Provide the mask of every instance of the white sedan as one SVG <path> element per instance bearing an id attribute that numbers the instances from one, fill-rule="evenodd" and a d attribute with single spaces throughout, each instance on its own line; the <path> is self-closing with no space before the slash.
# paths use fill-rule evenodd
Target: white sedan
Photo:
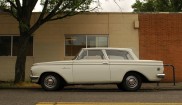
<path id="1" fill-rule="evenodd" d="M 136 91 L 141 88 L 142 82 L 159 82 L 163 77 L 164 79 L 165 74 L 163 74 L 164 69 L 162 61 L 152 60 L 139 60 L 130 48 L 83 48 L 78 55 L 79 56 L 76 56 L 74 60 L 64 61 L 56 61 L 39 63 L 35 63 L 31 68 L 31 75 L 30 75 L 32 82 L 36 83 L 41 84 L 42 88 L 49 91 L 57 90 L 62 89 L 67 85 L 86 84 L 117 84 L 118 88 L 122 90 L 129 91 Z"/>

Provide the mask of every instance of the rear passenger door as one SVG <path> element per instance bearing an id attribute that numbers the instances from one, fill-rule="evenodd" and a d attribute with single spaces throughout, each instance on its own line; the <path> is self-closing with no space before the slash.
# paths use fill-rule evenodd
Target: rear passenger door
<path id="1" fill-rule="evenodd" d="M 134 60 L 133 59 L 131 55 L 128 51 L 122 50 L 118 50 L 113 49 L 109 50 L 106 50 L 106 53 L 108 57 L 110 66 L 111 76 L 111 81 L 118 82 L 120 82 L 124 76 L 127 71 L 128 71 L 128 67 L 130 67 L 130 65 L 128 65 L 128 61 L 130 60 Z"/>

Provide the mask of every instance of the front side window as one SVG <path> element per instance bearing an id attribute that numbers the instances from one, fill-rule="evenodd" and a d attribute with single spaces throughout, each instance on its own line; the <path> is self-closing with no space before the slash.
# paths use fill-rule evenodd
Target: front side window
<path id="1" fill-rule="evenodd" d="M 97 35 L 65 35 L 65 56 L 73 56 L 77 55 L 78 52 L 83 48 L 101 47 L 108 47 L 108 36 L 106 35 L 99 35 L 101 36 Z"/>
<path id="2" fill-rule="evenodd" d="M 107 55 L 109 59 L 114 60 L 132 60 L 133 59 L 130 54 L 126 51 L 118 50 L 106 50 Z"/>
<path id="3" fill-rule="evenodd" d="M 88 60 L 99 60 L 104 59 L 104 55 L 102 51 L 103 50 L 84 50 L 78 58 L 78 60 L 83 60 L 81 59 Z"/>

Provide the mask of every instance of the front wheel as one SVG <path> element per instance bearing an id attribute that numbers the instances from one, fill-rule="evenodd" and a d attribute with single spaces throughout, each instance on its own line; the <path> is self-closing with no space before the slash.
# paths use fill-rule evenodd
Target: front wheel
<path id="1" fill-rule="evenodd" d="M 41 81 L 41 85 L 44 90 L 49 91 L 54 91 L 64 88 L 64 86 L 65 85 L 61 84 L 61 80 L 59 76 L 55 74 L 46 74 L 42 76 Z"/>
<path id="2" fill-rule="evenodd" d="M 142 81 L 140 75 L 139 75 L 135 73 L 130 73 L 126 75 L 123 80 L 122 83 L 118 84 L 117 85 L 119 89 L 126 91 L 135 91 L 139 90 L 142 84 Z"/>

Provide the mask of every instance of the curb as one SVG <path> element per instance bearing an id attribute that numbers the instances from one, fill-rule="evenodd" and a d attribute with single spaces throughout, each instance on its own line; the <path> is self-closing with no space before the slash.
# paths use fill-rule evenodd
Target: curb
<path id="1" fill-rule="evenodd" d="M 158 83 L 160 84 L 154 83 L 144 83 L 141 88 L 142 89 L 152 89 L 165 90 L 182 90 L 182 83 L 180 82 L 178 83 L 175 84 L 177 85 L 173 85 L 173 83 Z"/>
<path id="2" fill-rule="evenodd" d="M 176 83 L 175 87 L 173 84 L 174 83 L 158 83 L 160 84 L 154 83 L 143 83 L 141 89 L 142 90 L 182 90 L 182 82 L 180 82 Z M 65 90 L 73 89 L 71 90 L 81 89 L 92 90 L 97 89 L 102 90 L 109 89 L 107 90 L 114 89 L 118 89 L 116 85 L 115 84 L 111 84 L 109 85 L 79 85 L 67 86 L 66 85 Z M 36 84 L 30 83 L 22 83 L 14 85 L 15 84 L 9 83 L 1 83 L 0 81 L 0 89 L 30 89 L 41 88 L 41 86 Z"/>
<path id="3" fill-rule="evenodd" d="M 182 105 L 182 103 L 115 103 L 107 102 L 109 103 L 105 102 L 101 103 L 97 102 L 98 103 L 94 102 L 96 103 L 86 102 L 88 103 L 84 102 L 86 103 L 81 103 L 67 102 L 42 102 L 35 104 L 38 105 Z"/>

